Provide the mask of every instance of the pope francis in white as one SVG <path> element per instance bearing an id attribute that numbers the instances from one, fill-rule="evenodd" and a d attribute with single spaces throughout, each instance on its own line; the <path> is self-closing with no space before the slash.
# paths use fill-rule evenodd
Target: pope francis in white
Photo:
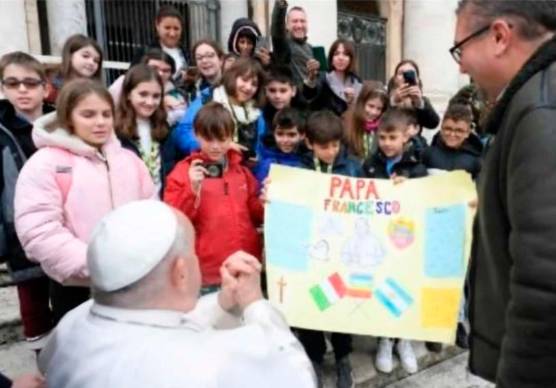
<path id="1" fill-rule="evenodd" d="M 222 265 L 222 291 L 197 300 L 200 283 L 198 264 L 193 251 L 194 243 L 193 231 L 189 222 L 162 203 L 154 201 L 139 201 L 121 207 L 104 218 L 94 232 L 88 250 L 88 262 L 94 299 L 83 304 L 66 315 L 55 330 L 39 359 L 40 370 L 46 375 L 49 388 L 92 388 L 125 387 L 170 388 L 186 387 L 213 388 L 219 387 L 234 388 L 303 388 L 316 386 L 313 369 L 306 355 L 281 315 L 260 294 L 260 265 L 256 259 L 241 251 L 233 255 Z"/>

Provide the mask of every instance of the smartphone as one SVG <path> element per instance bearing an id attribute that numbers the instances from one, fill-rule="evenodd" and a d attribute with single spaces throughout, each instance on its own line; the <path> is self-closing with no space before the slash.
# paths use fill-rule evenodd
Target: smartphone
<path id="1" fill-rule="evenodd" d="M 315 60 L 317 60 L 320 64 L 320 71 L 328 71 L 328 64 L 327 62 L 325 48 L 322 46 L 313 46 L 312 49 L 313 56 Z"/>
<path id="2" fill-rule="evenodd" d="M 264 36 L 258 36 L 256 40 L 255 52 L 256 51 L 262 49 L 270 50 L 269 39 L 268 37 Z"/>
<path id="3" fill-rule="evenodd" d="M 403 77 L 405 82 L 411 86 L 415 86 L 417 83 L 415 70 L 407 70 L 406 72 L 405 70 L 402 74 Z"/>

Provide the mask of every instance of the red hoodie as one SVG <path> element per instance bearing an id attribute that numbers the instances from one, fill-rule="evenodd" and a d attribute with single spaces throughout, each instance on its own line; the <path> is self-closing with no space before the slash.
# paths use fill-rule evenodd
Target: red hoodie
<path id="1" fill-rule="evenodd" d="M 164 201 L 184 213 L 192 222 L 196 232 L 196 253 L 199 259 L 203 286 L 221 284 L 219 269 L 224 260 L 233 253 L 239 250 L 244 250 L 260 259 L 262 246 L 261 239 L 256 229 L 263 221 L 263 207 L 257 195 L 257 181 L 248 169 L 240 164 L 242 158 L 240 154 L 234 151 L 228 151 L 228 165 L 221 178 L 205 178 L 202 183 L 199 200 L 192 190 L 189 177 L 189 169 L 192 161 L 200 159 L 206 162 L 207 158 L 198 152 L 192 154 L 184 160 L 177 164 L 167 178 L 164 194 Z"/>

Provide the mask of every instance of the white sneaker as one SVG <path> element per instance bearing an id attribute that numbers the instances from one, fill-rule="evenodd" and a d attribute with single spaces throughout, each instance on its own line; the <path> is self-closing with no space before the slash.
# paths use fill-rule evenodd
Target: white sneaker
<path id="1" fill-rule="evenodd" d="M 418 372 L 418 366 L 416 358 L 410 341 L 406 340 L 400 339 L 396 345 L 396 349 L 398 353 L 402 367 L 407 373 L 412 374 Z"/>
<path id="2" fill-rule="evenodd" d="M 378 341 L 378 349 L 376 357 L 375 364 L 376 368 L 381 372 L 386 373 L 390 373 L 393 369 L 393 341 L 388 338 L 380 338 Z"/>

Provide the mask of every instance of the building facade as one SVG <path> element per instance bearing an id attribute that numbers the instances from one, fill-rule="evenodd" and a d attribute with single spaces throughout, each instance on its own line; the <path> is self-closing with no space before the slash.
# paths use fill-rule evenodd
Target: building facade
<path id="1" fill-rule="evenodd" d="M 162 3 L 172 3 L 182 10 L 187 24 L 185 39 L 189 44 L 202 37 L 208 36 L 217 39 L 226 47 L 227 39 L 232 24 L 238 17 L 250 17 L 257 22 L 263 34 L 268 34 L 274 0 L 94 0 L 1 0 L 0 5 L 0 54 L 14 50 L 22 50 L 38 55 L 58 55 L 67 37 L 75 33 L 87 34 L 97 39 L 106 52 L 106 60 L 128 62 L 131 51 L 153 39 L 153 18 L 157 7 Z M 448 49 L 452 44 L 457 0 L 289 0 L 289 4 L 303 7 L 308 12 L 309 40 L 311 44 L 328 48 L 335 39 L 340 36 L 354 41 L 360 57 L 360 69 L 364 77 L 385 81 L 390 77 L 396 64 L 403 58 L 411 58 L 419 64 L 425 93 L 441 113 L 448 100 L 459 88 L 469 81 L 459 74 L 459 69 L 448 53 Z"/>

